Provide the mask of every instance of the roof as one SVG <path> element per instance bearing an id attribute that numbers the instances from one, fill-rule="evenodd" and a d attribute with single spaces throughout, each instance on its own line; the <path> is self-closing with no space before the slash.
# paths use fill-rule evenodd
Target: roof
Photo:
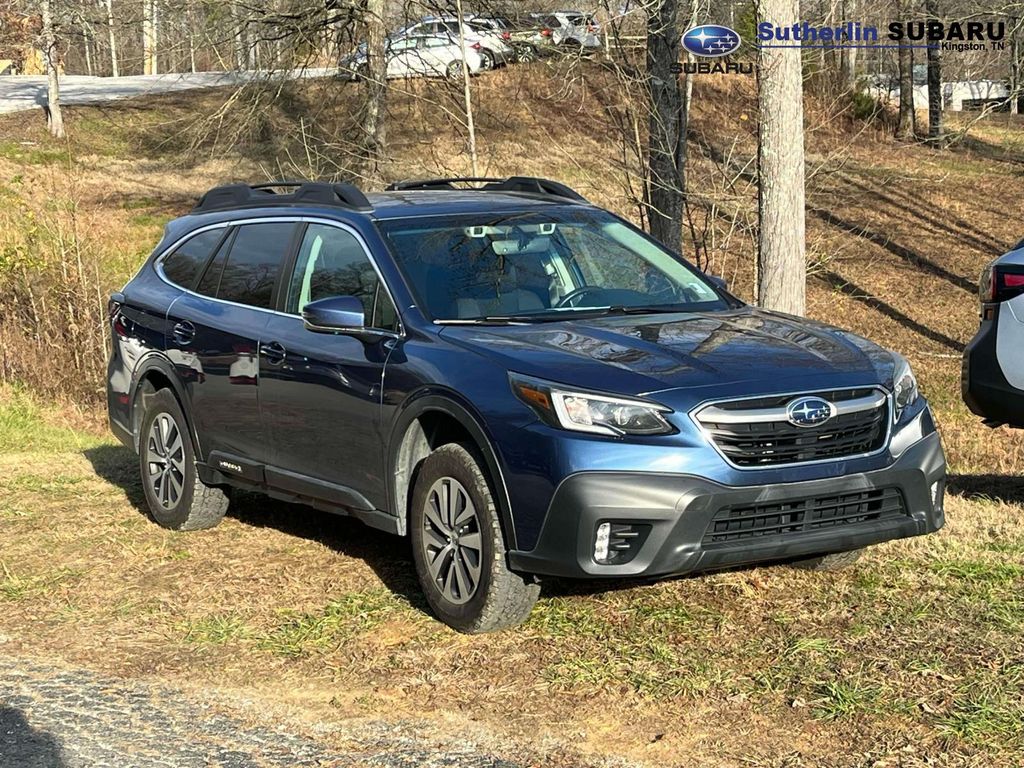
<path id="1" fill-rule="evenodd" d="M 385 192 L 366 194 L 351 184 L 301 181 L 275 182 L 253 185 L 239 183 L 214 188 L 205 193 L 192 211 L 192 215 L 219 214 L 218 220 L 232 219 L 237 211 L 280 211 L 312 208 L 333 213 L 344 219 L 358 213 L 380 220 L 407 217 L 467 213 L 521 211 L 553 206 L 586 205 L 585 199 L 572 189 L 555 181 L 533 177 L 509 177 L 505 179 L 473 177 L 395 181 Z M 466 188 L 465 184 L 483 184 Z"/>
<path id="2" fill-rule="evenodd" d="M 368 198 L 374 209 L 373 217 L 380 220 L 394 219 L 413 216 L 426 216 L 447 214 L 526 211 L 579 203 L 564 198 L 529 193 L 489 191 L 485 192 L 466 190 L 404 190 L 389 192 L 367 194 Z"/>

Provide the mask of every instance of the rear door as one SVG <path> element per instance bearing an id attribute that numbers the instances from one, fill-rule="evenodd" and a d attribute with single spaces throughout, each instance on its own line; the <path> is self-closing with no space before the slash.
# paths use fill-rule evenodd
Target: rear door
<path id="1" fill-rule="evenodd" d="M 291 221 L 266 221 L 241 224 L 231 230 L 204 270 L 193 291 L 182 294 L 169 308 L 167 349 L 186 382 L 192 413 L 205 461 L 215 452 L 240 469 L 236 473 L 258 479 L 258 466 L 268 459 L 259 410 L 259 347 L 261 334 L 271 316 L 278 275 L 291 247 L 297 223 Z"/>
<path id="2" fill-rule="evenodd" d="M 302 235 L 294 266 L 282 284 L 281 309 L 265 326 L 263 352 L 260 359 L 260 395 L 266 433 L 273 452 L 266 480 L 280 488 L 364 510 L 385 507 L 384 438 L 381 432 L 381 389 L 385 363 L 396 341 L 398 324 L 394 306 L 360 238 L 350 229 L 334 224 L 310 222 Z M 308 331 L 299 315 L 304 305 L 319 298 L 356 295 L 363 303 L 367 325 L 388 332 L 368 342 L 346 335 Z"/>

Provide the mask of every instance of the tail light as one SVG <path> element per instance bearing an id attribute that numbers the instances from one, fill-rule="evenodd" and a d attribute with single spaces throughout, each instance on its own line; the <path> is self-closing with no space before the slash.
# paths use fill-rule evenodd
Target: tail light
<path id="1" fill-rule="evenodd" d="M 550 37 L 552 34 L 552 30 L 550 29 L 545 28 L 545 29 L 540 30 L 540 35 L 546 37 Z"/>
<path id="2" fill-rule="evenodd" d="M 596 33 L 597 31 L 597 27 L 593 25 L 588 25 L 586 29 L 588 33 Z"/>
<path id="3" fill-rule="evenodd" d="M 511 33 L 507 31 L 505 31 L 501 33 L 501 35 L 502 39 L 507 41 L 512 39 L 511 38 Z"/>
<path id="4" fill-rule="evenodd" d="M 998 264 L 992 264 L 985 268 L 981 275 L 979 289 L 981 301 L 985 304 L 998 303 L 1004 302 L 1024 294 L 1024 265 Z"/>
<path id="5" fill-rule="evenodd" d="M 482 46 L 479 42 L 476 42 L 471 44 L 471 48 L 478 51 L 481 50 Z"/>

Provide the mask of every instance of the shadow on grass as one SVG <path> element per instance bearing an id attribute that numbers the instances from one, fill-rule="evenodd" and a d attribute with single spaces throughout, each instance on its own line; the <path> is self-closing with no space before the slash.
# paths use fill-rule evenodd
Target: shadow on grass
<path id="1" fill-rule="evenodd" d="M 1009 475 L 949 475 L 946 486 L 950 492 L 960 495 L 967 499 L 986 499 L 1011 504 L 1024 504 L 1024 477 Z"/>
<path id="2" fill-rule="evenodd" d="M 369 527 L 351 518 L 318 510 L 308 506 L 280 501 L 258 493 L 232 489 L 232 500 L 227 515 L 245 525 L 256 528 L 270 528 L 286 534 L 317 542 L 340 554 L 365 561 L 387 588 L 421 611 L 430 612 L 418 584 L 407 538 L 400 538 Z M 131 450 L 119 445 L 106 445 L 86 450 L 84 454 L 100 477 L 122 489 L 128 500 L 139 513 L 149 517 L 148 509 L 139 474 L 137 457 Z"/>
<path id="3" fill-rule="evenodd" d="M 411 606 L 425 613 L 430 613 L 416 576 L 408 538 L 402 538 L 371 528 L 352 518 L 321 511 L 305 505 L 280 501 L 255 492 L 234 490 L 228 516 L 247 526 L 273 529 L 289 535 L 317 542 L 343 555 L 363 560 L 375 573 L 387 589 L 406 600 Z M 122 489 L 128 500 L 140 514 L 149 517 L 138 469 L 138 459 L 132 451 L 120 445 L 104 445 L 86 450 L 84 454 L 100 477 Z M 635 588 L 652 580 L 580 580 L 547 578 L 542 582 L 543 597 L 589 596 Z"/>

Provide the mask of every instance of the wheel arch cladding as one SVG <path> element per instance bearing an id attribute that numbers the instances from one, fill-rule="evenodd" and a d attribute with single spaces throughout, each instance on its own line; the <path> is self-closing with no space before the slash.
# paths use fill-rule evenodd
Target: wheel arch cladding
<path id="1" fill-rule="evenodd" d="M 168 389 L 176 399 L 186 421 L 195 457 L 199 461 L 205 460 L 200 451 L 200 443 L 187 402 L 184 390 L 174 371 L 173 365 L 168 360 L 156 355 L 151 355 L 138 366 L 131 396 L 131 427 L 137 452 L 141 438 L 140 429 L 149 397 L 162 389 Z"/>
<path id="2" fill-rule="evenodd" d="M 508 550 L 515 549 L 516 538 L 507 490 L 497 456 L 491 441 L 478 420 L 466 407 L 445 396 L 431 395 L 417 400 L 400 415 L 392 434 L 390 459 L 393 481 L 390 488 L 393 512 L 407 525 L 409 517 L 409 504 L 417 473 L 424 459 L 436 448 L 449 443 L 460 443 L 473 450 L 491 487 L 499 514 Z"/>

